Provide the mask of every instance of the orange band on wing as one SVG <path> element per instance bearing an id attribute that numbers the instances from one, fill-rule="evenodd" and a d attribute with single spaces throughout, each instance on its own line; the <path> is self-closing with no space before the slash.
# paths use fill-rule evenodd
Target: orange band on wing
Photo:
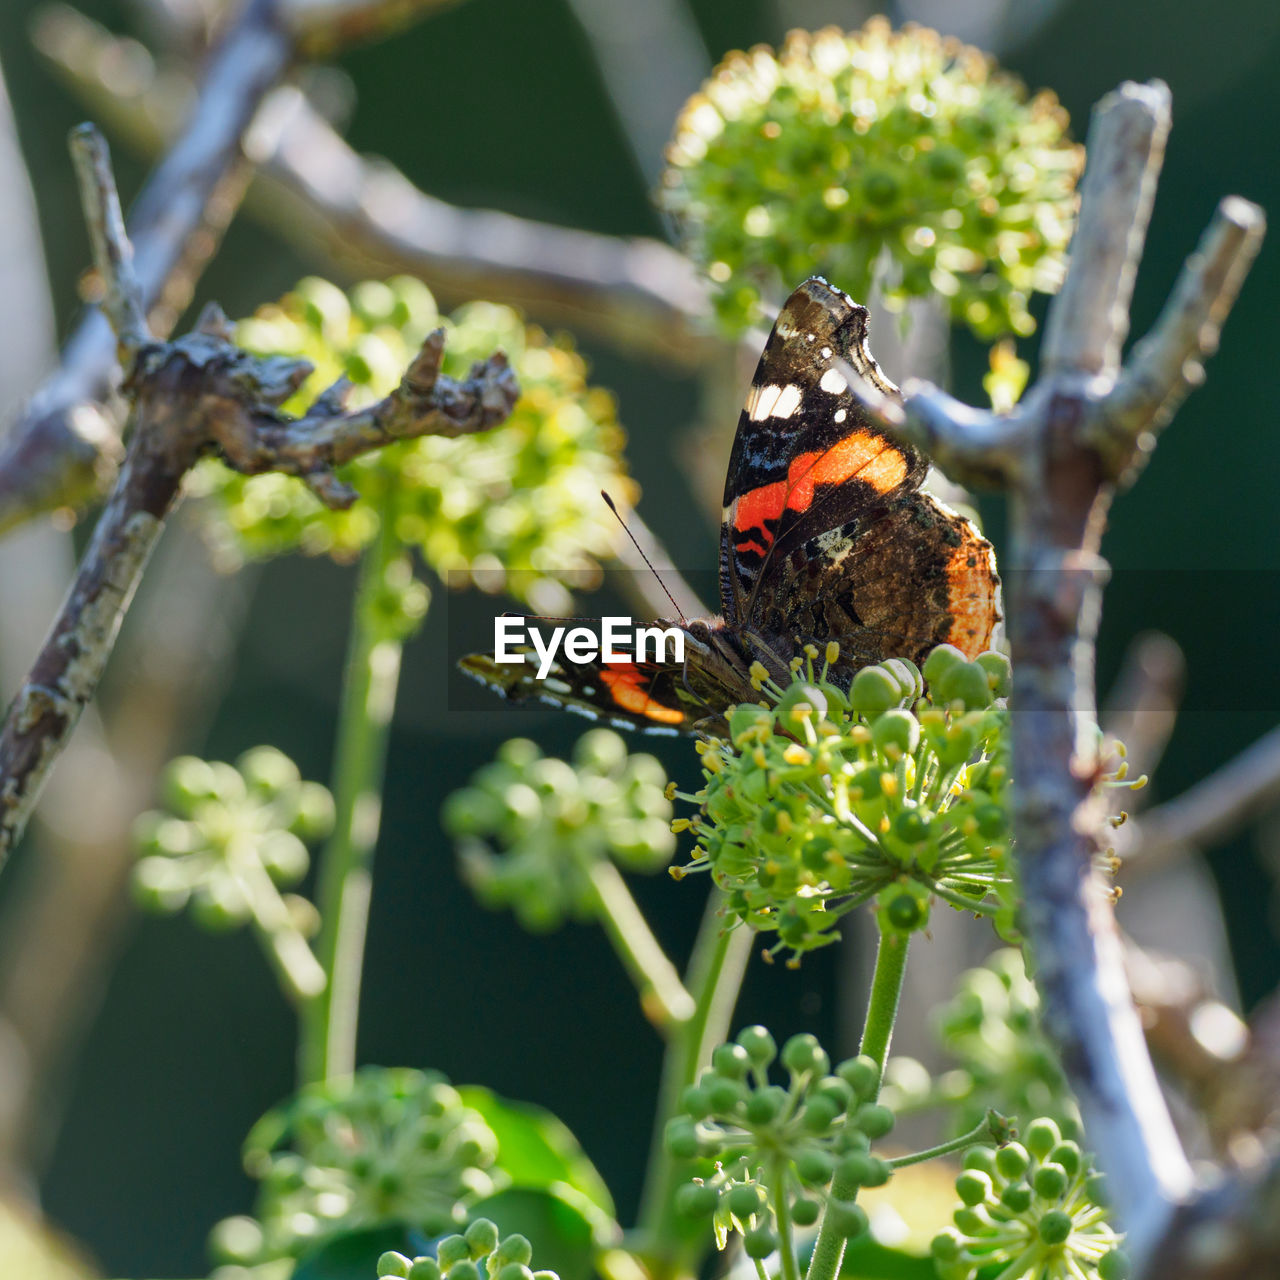
<path id="1" fill-rule="evenodd" d="M 967 527 L 960 545 L 950 553 L 945 569 L 948 587 L 948 610 L 952 619 L 948 639 L 971 660 L 991 647 L 996 626 L 1001 620 L 999 582 L 990 545 Z"/>
<path id="2" fill-rule="evenodd" d="M 775 538 L 766 523 L 779 521 L 785 507 L 802 512 L 811 507 L 817 484 L 839 484 L 855 478 L 869 485 L 878 493 L 886 494 L 901 484 L 908 474 L 907 456 L 878 435 L 855 430 L 825 451 L 803 453 L 793 458 L 789 466 L 787 479 L 750 490 L 736 500 L 733 510 L 733 527 L 737 535 L 736 548 L 739 552 L 758 550 L 763 555 Z"/>
<path id="3" fill-rule="evenodd" d="M 682 711 L 668 707 L 648 696 L 640 686 L 646 677 L 637 667 L 613 665 L 600 671 L 600 679 L 608 688 L 615 703 L 627 711 L 661 723 L 677 725 L 684 722 L 685 716 Z"/>

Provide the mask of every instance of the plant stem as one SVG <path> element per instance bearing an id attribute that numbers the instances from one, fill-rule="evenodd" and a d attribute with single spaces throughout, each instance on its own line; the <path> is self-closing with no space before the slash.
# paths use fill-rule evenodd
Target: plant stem
<path id="1" fill-rule="evenodd" d="M 680 1024 L 687 1022 L 695 1013 L 695 1002 L 682 983 L 678 973 L 654 936 L 615 864 L 606 858 L 593 859 L 587 869 L 598 903 L 598 919 L 638 990 L 644 1015 L 666 1036 L 672 1035 Z"/>
<path id="2" fill-rule="evenodd" d="M 992 1144 L 997 1141 L 992 1131 L 989 1119 L 985 1117 L 982 1122 L 969 1132 L 949 1141 L 921 1151 L 890 1159 L 887 1162 L 894 1170 L 916 1164 L 978 1144 Z"/>
<path id="3" fill-rule="evenodd" d="M 275 972 L 282 990 L 291 1003 L 300 1006 L 319 997 L 326 985 L 327 977 L 305 938 L 294 925 L 287 905 L 279 889 L 262 864 L 255 848 L 235 850 L 234 863 L 236 872 L 250 905 L 254 929 Z"/>
<path id="4" fill-rule="evenodd" d="M 706 1244 L 700 1240 L 692 1244 L 683 1238 L 675 1216 L 674 1197 L 681 1183 L 682 1165 L 666 1149 L 664 1137 L 667 1124 L 678 1108 L 682 1092 L 710 1061 L 712 1049 L 726 1038 L 742 982 L 754 934 L 744 926 L 729 930 L 720 914 L 724 894 L 712 888 L 686 975 L 686 986 L 694 998 L 694 1015 L 675 1029 L 665 1054 L 649 1160 L 637 1229 L 644 1243 L 641 1247 L 654 1277 L 697 1272 L 697 1254 Z M 663 1257 L 656 1256 L 659 1249 L 666 1250 Z"/>
<path id="5" fill-rule="evenodd" d="M 790 1211 L 787 1194 L 786 1179 L 786 1156 L 777 1156 L 770 1161 L 769 1182 L 773 1196 L 774 1211 L 778 1229 L 782 1280 L 799 1280 L 799 1270 L 795 1250 Z"/>
<path id="6" fill-rule="evenodd" d="M 897 1013 L 904 975 L 910 934 L 881 932 L 860 1048 L 860 1053 L 871 1058 L 877 1063 L 882 1077 Z M 805 1280 L 836 1280 L 844 1254 L 846 1239 L 831 1229 L 828 1215 L 824 1213 Z M 854 1201 L 859 1187 L 842 1179 L 837 1175 L 831 1185 L 830 1200 Z M 874 1096 L 866 1101 L 873 1101 L 880 1091 L 878 1082 Z"/>
<path id="7" fill-rule="evenodd" d="M 322 1081 L 354 1071 L 359 1000 L 371 886 L 371 862 L 379 831 L 386 750 L 394 708 L 402 648 L 401 640 L 387 635 L 386 616 L 381 607 L 388 569 L 404 552 L 393 531 L 389 511 L 380 511 L 379 532 L 363 557 L 353 605 L 352 627 L 341 699 L 334 760 L 335 827 L 320 862 L 316 897 L 322 923 L 315 950 L 329 980 L 324 991 L 302 1009 L 298 1072 L 300 1084 Z"/>

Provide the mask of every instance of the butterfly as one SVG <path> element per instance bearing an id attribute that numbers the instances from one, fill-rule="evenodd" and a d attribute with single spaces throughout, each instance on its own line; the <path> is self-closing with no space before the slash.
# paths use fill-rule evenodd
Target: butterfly
<path id="1" fill-rule="evenodd" d="M 937 644 L 951 643 L 971 659 L 994 645 L 1002 619 L 1000 584 L 992 546 L 970 522 L 921 488 L 929 467 L 921 453 L 885 435 L 851 392 L 841 366 L 850 366 L 884 395 L 898 394 L 867 348 L 868 311 L 821 278 L 813 276 L 794 291 L 777 316 L 741 412 L 727 470 L 719 556 L 720 616 L 655 624 L 684 633 L 684 661 L 575 662 L 560 656 L 537 678 L 538 665 L 527 651 L 520 662 L 498 662 L 493 654 L 463 657 L 460 668 L 513 701 L 537 698 L 627 729 L 725 734 L 729 708 L 761 697 L 751 678 L 755 662 L 780 686 L 791 683 L 791 659 L 807 645 L 840 647 L 826 678 L 846 688 L 858 669 L 896 656 L 920 663 Z"/>

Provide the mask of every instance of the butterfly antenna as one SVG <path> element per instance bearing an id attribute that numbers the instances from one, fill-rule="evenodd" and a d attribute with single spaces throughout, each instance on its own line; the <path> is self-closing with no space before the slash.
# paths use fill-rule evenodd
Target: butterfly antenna
<path id="1" fill-rule="evenodd" d="M 605 491 L 601 489 L 601 496 L 621 525 L 642 559 L 672 604 L 681 623 L 688 623 L 679 605 L 663 581 L 646 553 L 622 516 L 610 495 Z"/>

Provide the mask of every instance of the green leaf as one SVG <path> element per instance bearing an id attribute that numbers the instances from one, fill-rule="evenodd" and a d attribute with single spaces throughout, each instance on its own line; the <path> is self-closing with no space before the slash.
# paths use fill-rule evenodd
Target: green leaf
<path id="1" fill-rule="evenodd" d="M 877 1242 L 868 1234 L 859 1239 L 850 1242 L 846 1249 L 840 1273 L 844 1280 L 936 1280 L 937 1275 L 932 1258 L 888 1247 Z"/>
<path id="2" fill-rule="evenodd" d="M 533 1249 L 533 1266 L 540 1270 L 551 1269 L 563 1280 L 594 1280 L 597 1248 L 616 1242 L 619 1232 L 613 1220 L 602 1215 L 597 1206 L 563 1182 L 553 1190 L 541 1190 L 528 1187 L 511 1187 L 475 1204 L 471 1211 L 471 1217 L 486 1217 L 495 1222 L 503 1236 L 516 1232 L 528 1237 Z"/>
<path id="3" fill-rule="evenodd" d="M 571 1188 L 592 1205 L 611 1223 L 616 1219 L 614 1205 L 606 1184 L 570 1130 L 550 1112 L 533 1105 L 500 1098 L 482 1086 L 463 1086 L 458 1089 L 465 1104 L 480 1113 L 497 1137 L 499 1148 L 497 1166 L 510 1176 L 512 1187 L 551 1190 L 561 1184 Z M 539 1262 L 540 1267 L 551 1264 Z"/>
<path id="4" fill-rule="evenodd" d="M 378 1258 L 386 1251 L 395 1250 L 410 1257 L 433 1253 L 432 1243 L 420 1232 L 398 1222 L 332 1236 L 301 1257 L 290 1280 L 374 1280 Z"/>

